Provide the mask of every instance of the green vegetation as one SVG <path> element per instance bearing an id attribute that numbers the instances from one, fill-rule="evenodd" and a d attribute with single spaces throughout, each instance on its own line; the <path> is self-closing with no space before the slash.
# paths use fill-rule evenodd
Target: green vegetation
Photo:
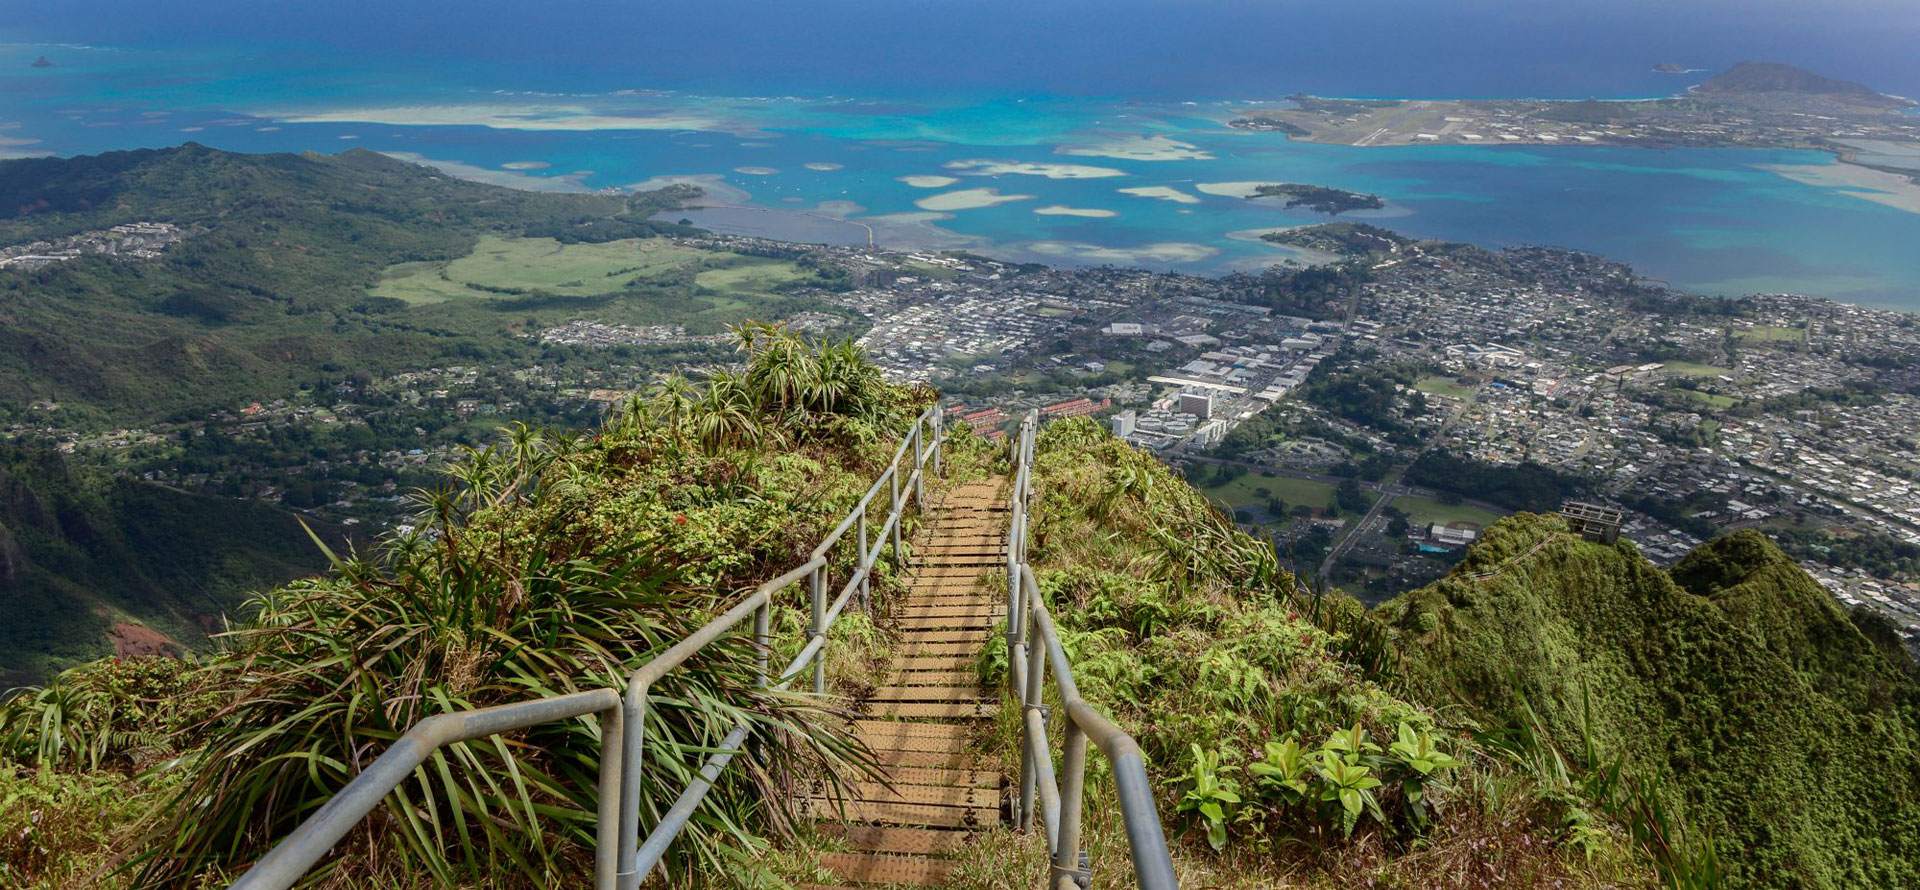
<path id="1" fill-rule="evenodd" d="M 1471 398 L 1476 390 L 1474 386 L 1463 382 L 1456 378 L 1443 376 L 1429 376 L 1420 379 L 1414 384 L 1415 388 L 1425 393 L 1461 399 Z"/>
<path id="2" fill-rule="evenodd" d="M 1425 452 L 1410 466 L 1404 477 L 1407 483 L 1492 503 L 1509 509 L 1548 512 L 1558 510 L 1564 501 L 1579 495 L 1589 487 L 1586 481 L 1537 464 L 1526 463 L 1510 466 L 1488 464 L 1468 458 L 1462 458 L 1441 450 Z"/>
<path id="3" fill-rule="evenodd" d="M 1732 375 L 1734 370 L 1728 368 L 1702 364 L 1694 362 L 1675 360 L 1664 361 L 1665 366 L 1664 370 L 1677 375 L 1697 377 L 1714 377 Z"/>
<path id="4" fill-rule="evenodd" d="M 1774 533 L 1774 539 L 1783 550 L 1796 560 L 1812 560 L 1836 566 L 1864 570 L 1883 578 L 1899 578 L 1920 577 L 1920 547 L 1880 533 L 1862 532 L 1840 535 L 1822 530 L 1783 529 Z"/>
<path id="5" fill-rule="evenodd" d="M 1816 583 L 1756 531 L 1743 531 L 1706 544 L 1667 573 L 1646 562 L 1630 544 L 1600 545 L 1572 536 L 1557 518 L 1524 514 L 1495 525 L 1449 578 L 1383 606 L 1378 615 L 1397 630 L 1413 690 L 1461 700 L 1488 726 L 1531 727 L 1549 747 L 1592 770 L 1640 776 L 1641 808 L 1694 828 L 1669 846 L 1668 876 L 1723 874 L 1725 886 L 1830 888 L 1909 885 L 1920 879 L 1920 686 L 1897 644 L 1863 633 Z"/>
<path id="6" fill-rule="evenodd" d="M 633 196 L 540 194 L 471 183 L 361 149 L 337 155 L 236 155 L 189 144 L 180 148 L 0 162 L 0 206 L 19 211 L 0 221 L 0 243 L 20 243 L 143 220 L 174 222 L 196 232 L 153 261 L 87 257 L 34 270 L 0 270 L 0 416 L 20 416 L 35 402 L 58 402 L 65 427 L 124 426 L 196 416 L 334 386 L 352 371 L 376 376 L 451 364 L 538 364 L 550 349 L 529 336 L 541 327 L 584 319 L 616 324 L 683 324 L 696 333 L 713 333 L 749 317 L 783 317 L 824 305 L 792 290 L 800 286 L 839 287 L 845 275 L 827 264 L 805 265 L 804 247 L 785 257 L 742 257 L 673 247 L 653 237 L 696 231 L 650 219 L 698 193 L 684 186 Z"/>
<path id="7" fill-rule="evenodd" d="M 626 240 L 597 244 L 566 245 L 550 238 L 505 238 L 490 234 L 481 237 L 470 254 L 449 262 L 402 263 L 387 270 L 371 294 L 417 303 L 539 291 L 565 296 L 593 296 L 620 291 L 629 280 L 666 274 L 695 262 L 704 252 L 656 240 Z"/>
<path id="8" fill-rule="evenodd" d="M 1312 211 L 1333 215 L 1353 210 L 1384 208 L 1385 202 L 1378 196 L 1323 186 L 1297 183 L 1270 183 L 1257 186 L 1253 198 L 1286 198 L 1286 208 L 1305 206 Z"/>
<path id="9" fill-rule="evenodd" d="M 206 632 L 237 612 L 248 593 L 324 569 L 326 562 L 294 516 L 272 505 L 188 493 L 71 466 L 56 450 L 0 443 L 0 619 L 0 685 L 36 682 L 69 666 L 116 653 L 115 635 L 128 655 L 203 644 Z M 343 541 L 344 530 L 320 524 L 315 530 L 331 541 Z"/>
<path id="10" fill-rule="evenodd" d="M 1425 397 L 1420 392 L 1402 393 L 1402 389 L 1413 385 L 1420 377 L 1408 368 L 1381 365 L 1376 351 L 1346 348 L 1316 366 L 1295 396 L 1334 415 L 1380 431 L 1391 440 L 1404 444 L 1414 444 L 1414 439 L 1409 421 L 1427 412 Z"/>
<path id="11" fill-rule="evenodd" d="M 1402 246 L 1412 243 L 1410 239 L 1384 228 L 1353 222 L 1332 222 L 1271 232 L 1260 235 L 1263 241 L 1323 251 L 1343 256 L 1372 257 L 1397 253 Z"/>
<path id="12" fill-rule="evenodd" d="M 1417 526 L 1438 523 L 1443 525 L 1458 521 L 1472 522 L 1484 526 L 1490 525 L 1507 514 L 1463 504 L 1447 504 L 1435 499 L 1416 497 L 1398 497 L 1391 504 L 1405 512 L 1410 523 Z"/>
<path id="13" fill-rule="evenodd" d="M 1204 478 L 1194 480 L 1208 499 L 1229 511 L 1251 506 L 1268 505 L 1277 499 L 1281 505 L 1288 507 L 1306 506 L 1316 508 L 1323 508 L 1335 503 L 1335 485 L 1318 481 L 1275 476 L 1271 477 L 1241 473 L 1223 481 L 1215 481 L 1210 484 Z"/>
<path id="14" fill-rule="evenodd" d="M 1084 697 L 1132 730 L 1142 745 L 1177 840 L 1176 866 L 1187 886 L 1435 886 L 1437 863 L 1458 863 L 1466 887 L 1491 878 L 1497 886 L 1650 887 L 1649 872 L 1633 861 L 1625 831 L 1596 815 L 1579 840 L 1566 826 L 1568 806 L 1541 793 L 1532 778 L 1483 753 L 1436 711 L 1398 693 L 1397 660 L 1368 612 L 1343 594 L 1310 592 L 1282 569 L 1270 545 L 1234 529 L 1221 513 L 1152 457 L 1135 451 L 1090 422 L 1078 418 L 1047 425 L 1037 446 L 1032 559 Z M 1095 841 L 1094 874 L 1118 874 L 1120 849 Z M 983 668 L 998 678 L 1002 649 L 993 646 Z M 1093 820 L 1111 819 L 1111 800 L 1095 798 Z M 1279 482 L 1249 475 L 1246 483 Z"/>
<path id="15" fill-rule="evenodd" d="M 1734 336 L 1740 339 L 1765 342 L 1800 342 L 1805 340 L 1806 332 L 1804 328 L 1767 325 L 1755 325 L 1750 328 L 1735 330 Z"/>
<path id="16" fill-rule="evenodd" d="M 119 781 L 113 848 L 137 857 L 116 877 L 145 888 L 223 882 L 342 786 L 373 751 L 422 716 L 610 685 L 698 627 L 741 590 L 785 570 L 853 505 L 930 393 L 888 386 L 851 345 L 808 346 L 780 328 L 739 328 L 744 366 L 714 372 L 699 384 L 675 377 L 633 401 L 594 434 L 557 434 L 517 426 L 452 470 L 457 489 L 423 495 L 420 527 L 369 552 L 337 556 L 332 573 L 259 596 L 254 617 L 201 665 L 119 679 L 110 663 L 78 669 L 0 708 L 0 756 L 49 773 L 73 766 L 127 771 Z M 324 871 L 381 886 L 547 887 L 591 869 L 597 724 L 584 719 L 447 748 L 353 833 Z M 843 724 L 814 698 L 757 688 L 751 637 L 736 637 L 655 686 L 649 721 L 643 822 L 656 821 L 689 778 L 689 764 L 743 719 L 751 725 L 759 769 L 730 771 L 671 857 L 676 881 L 693 867 L 743 883 L 755 882 L 785 781 L 855 780 L 869 769 Z M 23 854 L 5 865 L 30 885 L 71 861 Z M 776 633 L 795 641 L 806 619 L 796 601 L 776 613 Z M 174 719 L 155 719 L 150 698 L 165 703 Z M 70 837 L 45 849 L 86 846 Z"/>

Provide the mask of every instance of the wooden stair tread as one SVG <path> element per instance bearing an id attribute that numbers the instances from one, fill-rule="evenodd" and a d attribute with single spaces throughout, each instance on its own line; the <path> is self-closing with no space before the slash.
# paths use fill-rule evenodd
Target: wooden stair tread
<path id="1" fill-rule="evenodd" d="M 938 855 L 951 853 L 961 849 L 977 837 L 976 832 L 964 830 L 845 824 L 823 826 L 823 833 L 840 839 L 857 851 L 903 854 Z"/>
<path id="2" fill-rule="evenodd" d="M 821 855 L 821 864 L 844 880 L 867 884 L 899 884 L 919 886 L 936 886 L 946 883 L 954 869 L 953 861 L 919 856 L 903 856 L 867 853 L 829 853 Z"/>

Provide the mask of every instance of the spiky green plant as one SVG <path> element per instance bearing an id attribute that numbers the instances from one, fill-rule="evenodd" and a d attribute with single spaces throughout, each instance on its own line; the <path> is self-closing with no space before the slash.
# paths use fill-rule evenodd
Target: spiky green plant
<path id="1" fill-rule="evenodd" d="M 849 343 L 820 349 L 779 328 L 751 326 L 740 331 L 747 366 L 710 373 L 701 393 L 672 377 L 653 393 L 633 399 L 595 436 L 567 436 L 514 427 L 495 445 L 469 451 L 450 471 L 453 487 L 420 495 L 420 523 L 374 552 L 335 555 L 332 574 L 260 596 L 253 621 L 226 640 L 230 648 L 206 679 L 222 706 L 196 731 L 199 744 L 178 794 L 154 815 L 149 852 L 136 863 L 142 887 L 174 886 L 251 861 L 327 800 L 407 728 L 426 716 L 622 684 L 629 672 L 687 636 L 754 582 L 790 568 L 854 501 L 923 403 L 926 394 L 887 386 Z M 342 845 L 357 879 L 551 887 L 586 871 L 595 827 L 598 724 L 583 718 L 441 749 Z M 725 638 L 653 687 L 642 776 L 643 830 L 655 823 L 721 738 L 742 722 L 751 727 L 751 756 L 739 758 L 675 848 L 668 869 L 745 877 L 767 831 L 779 829 L 795 782 L 861 775 L 865 756 L 821 700 L 759 688 L 754 645 L 745 634 Z"/>

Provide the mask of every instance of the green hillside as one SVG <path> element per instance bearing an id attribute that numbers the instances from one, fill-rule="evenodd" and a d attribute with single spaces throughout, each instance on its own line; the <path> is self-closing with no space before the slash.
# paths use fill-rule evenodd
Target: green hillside
<path id="1" fill-rule="evenodd" d="M 0 444 L 0 687 L 39 681 L 59 670 L 117 652 L 149 654 L 160 648 L 198 647 L 254 591 L 325 569 L 326 559 L 291 513 L 270 504 L 197 495 L 69 466 L 56 451 Z M 335 541 L 344 540 L 340 530 L 320 524 L 315 532 Z"/>
<path id="2" fill-rule="evenodd" d="M 179 148 L 0 162 L 0 245 L 24 244 L 138 221 L 175 222 L 189 233 L 155 260 L 92 256 L 30 270 L 0 270 L 0 411 L 18 411 L 33 401 L 60 402 L 70 425 L 89 416 L 123 426 L 291 395 L 300 385 L 339 381 L 349 370 L 382 374 L 448 362 L 537 357 L 540 345 L 524 336 L 526 323 L 558 324 L 592 308 L 612 322 L 698 312 L 709 305 L 692 280 L 648 277 L 639 268 L 584 300 L 532 287 L 466 291 L 477 298 L 421 307 L 374 291 L 391 269 L 404 264 L 444 264 L 468 256 L 482 237 L 547 239 L 550 245 L 604 244 L 686 230 L 648 218 L 698 193 L 683 186 L 635 196 L 539 194 L 451 179 L 436 171 L 360 149 L 337 155 L 239 155 L 190 144 Z M 746 315 L 729 297 L 725 316 L 706 321 L 709 331 Z M 652 310 L 610 311 L 627 294 Z"/>
<path id="3" fill-rule="evenodd" d="M 1448 578 L 1382 606 L 1379 616 L 1394 627 L 1414 687 L 1431 700 L 1458 700 L 1490 726 L 1520 725 L 1536 718 L 1562 751 L 1585 752 L 1590 744 L 1603 762 L 1621 757 L 1634 772 L 1664 777 L 1665 796 L 1699 829 L 1710 833 L 1731 887 L 1908 887 L 1920 881 L 1920 689 L 1911 663 L 1874 620 L 1849 618 L 1828 594 L 1762 535 L 1748 530 L 1708 543 L 1666 573 L 1649 563 L 1629 544 L 1601 545 L 1570 535 L 1557 518 L 1523 514 L 1495 525 Z"/>

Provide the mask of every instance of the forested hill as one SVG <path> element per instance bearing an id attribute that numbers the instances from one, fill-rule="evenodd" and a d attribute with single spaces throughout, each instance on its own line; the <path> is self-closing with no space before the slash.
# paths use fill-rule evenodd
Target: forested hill
<path id="1" fill-rule="evenodd" d="M 515 348 L 504 321 L 451 306 L 417 309 L 399 300 L 370 297 L 367 290 L 394 263 L 462 257 L 486 233 L 557 238 L 561 243 L 643 237 L 680 228 L 648 219 L 698 193 L 687 186 L 633 196 L 543 194 L 472 183 L 362 149 L 335 155 L 240 155 L 189 144 L 178 148 L 119 152 L 89 157 L 0 161 L 0 248 L 77 235 L 135 222 L 168 222 L 184 227 L 187 236 L 152 260 L 90 256 L 32 269 L 0 269 L 0 412 L 40 401 L 65 403 L 70 417 L 111 415 L 115 424 L 138 423 L 291 394 L 298 386 L 334 380 L 348 369 L 382 373 Z"/>
<path id="2" fill-rule="evenodd" d="M 1664 777 L 1659 797 L 1710 836 L 1733 887 L 1912 887 L 1920 882 L 1920 688 L 1913 663 L 1885 623 L 1866 613 L 1851 615 L 1761 534 L 1747 530 L 1705 544 L 1667 573 L 1649 563 L 1628 542 L 1609 547 L 1571 536 L 1557 518 L 1523 514 L 1495 525 L 1448 578 L 1382 606 L 1379 613 L 1397 632 L 1413 683 L 1430 697 L 1459 699 L 1491 726 L 1535 726 L 1565 752 L 1606 762 L 1618 759 L 1643 778 Z"/>
<path id="3" fill-rule="evenodd" d="M 0 444 L 0 688 L 40 681 L 60 669 L 103 656 L 157 654 L 202 646 L 209 631 L 218 631 L 250 593 L 326 569 L 327 559 L 292 514 L 271 504 L 198 495 L 71 466 L 54 450 Z M 315 533 L 340 543 L 342 530 L 316 523 Z"/>

